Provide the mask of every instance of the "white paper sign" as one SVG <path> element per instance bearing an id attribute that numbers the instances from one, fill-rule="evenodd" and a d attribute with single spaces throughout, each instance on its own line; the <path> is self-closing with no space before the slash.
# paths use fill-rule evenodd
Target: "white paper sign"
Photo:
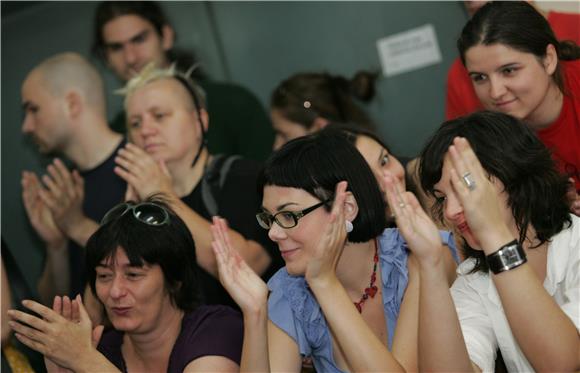
<path id="1" fill-rule="evenodd" d="M 433 25 L 427 23 L 427 25 L 380 39 L 376 42 L 384 75 L 388 77 L 418 69 L 441 62 L 442 58 L 436 37 Z"/>

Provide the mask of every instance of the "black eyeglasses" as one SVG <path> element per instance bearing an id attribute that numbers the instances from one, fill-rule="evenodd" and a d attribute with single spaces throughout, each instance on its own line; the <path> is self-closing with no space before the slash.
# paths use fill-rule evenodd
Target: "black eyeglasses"
<path id="1" fill-rule="evenodd" d="M 287 229 L 295 227 L 300 219 L 309 213 L 315 210 L 328 202 L 332 199 L 328 199 L 323 201 L 301 211 L 280 211 L 273 215 L 267 212 L 263 212 L 256 214 L 256 218 L 260 226 L 265 229 L 270 229 L 273 223 L 275 222 L 281 227 Z"/>
<path id="2" fill-rule="evenodd" d="M 145 202 L 137 204 L 130 202 L 126 202 L 116 206 L 107 212 L 101 221 L 101 225 L 104 225 L 123 216 L 129 211 L 131 211 L 134 218 L 143 223 L 152 226 L 162 226 L 170 223 L 170 217 L 168 211 L 163 207 L 157 204 L 150 202 Z"/>

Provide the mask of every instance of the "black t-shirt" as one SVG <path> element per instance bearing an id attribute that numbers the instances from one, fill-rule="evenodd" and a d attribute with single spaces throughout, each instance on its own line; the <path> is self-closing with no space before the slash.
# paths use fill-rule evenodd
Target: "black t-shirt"
<path id="1" fill-rule="evenodd" d="M 243 324 L 241 315 L 229 307 L 213 305 L 215 306 L 202 306 L 184 315 L 180 333 L 172 349 L 169 359 L 167 373 L 181 373 L 189 363 L 204 356 L 223 356 L 240 365 L 243 337 Z M 104 334 L 97 349 L 122 372 L 127 372 L 125 361 L 122 355 L 123 333 L 112 329 Z"/>
<path id="2" fill-rule="evenodd" d="M 255 215 L 259 210 L 261 205 L 256 186 L 257 177 L 261 167 L 258 162 L 245 159 L 237 159 L 231 166 L 219 195 L 214 196 L 218 206 L 218 215 L 226 219 L 230 227 L 241 234 L 247 239 L 260 243 L 270 255 L 271 263 L 269 267 L 261 277 L 267 281 L 284 263 L 277 247 L 269 238 L 266 230 L 260 227 L 256 220 Z M 200 268 L 200 288 L 206 304 L 225 304 L 238 308 L 235 303 L 217 279 L 204 270 Z M 207 220 L 212 220 L 202 198 L 201 181 L 194 189 L 191 194 L 182 198 L 183 202 Z"/>
<path id="3" fill-rule="evenodd" d="M 86 216 L 99 223 L 105 213 L 117 204 L 123 202 L 127 186 L 124 180 L 114 173 L 114 169 L 116 165 L 114 160 L 118 151 L 127 144 L 124 138 L 117 147 L 105 161 L 91 170 L 84 171 L 80 173 L 84 180 L 85 196 L 83 204 L 83 210 Z M 69 259 L 71 282 L 71 296 L 75 296 L 83 293 L 86 281 L 85 271 L 84 248 L 72 241 L 69 241 Z"/>

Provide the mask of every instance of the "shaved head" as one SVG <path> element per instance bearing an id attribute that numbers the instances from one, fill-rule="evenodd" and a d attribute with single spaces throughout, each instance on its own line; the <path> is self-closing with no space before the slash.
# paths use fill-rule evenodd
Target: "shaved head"
<path id="1" fill-rule="evenodd" d="M 37 78 L 50 95 L 54 97 L 62 97 L 72 91 L 76 91 L 85 101 L 87 108 L 105 116 L 106 112 L 106 108 L 104 92 L 104 85 L 101 76 L 95 67 L 83 57 L 77 53 L 65 52 L 51 57 L 45 60 L 32 70 L 26 80 Z"/>

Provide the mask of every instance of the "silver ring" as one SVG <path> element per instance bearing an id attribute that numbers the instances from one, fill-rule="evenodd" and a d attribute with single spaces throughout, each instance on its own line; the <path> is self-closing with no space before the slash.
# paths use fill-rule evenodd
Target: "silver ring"
<path id="1" fill-rule="evenodd" d="M 462 177 L 463 181 L 468 189 L 471 191 L 473 191 L 476 187 L 476 183 L 475 179 L 474 181 L 470 172 L 465 172 Z"/>
<path id="2" fill-rule="evenodd" d="M 404 202 L 400 202 L 399 205 L 400 208 L 404 208 L 406 205 Z"/>

